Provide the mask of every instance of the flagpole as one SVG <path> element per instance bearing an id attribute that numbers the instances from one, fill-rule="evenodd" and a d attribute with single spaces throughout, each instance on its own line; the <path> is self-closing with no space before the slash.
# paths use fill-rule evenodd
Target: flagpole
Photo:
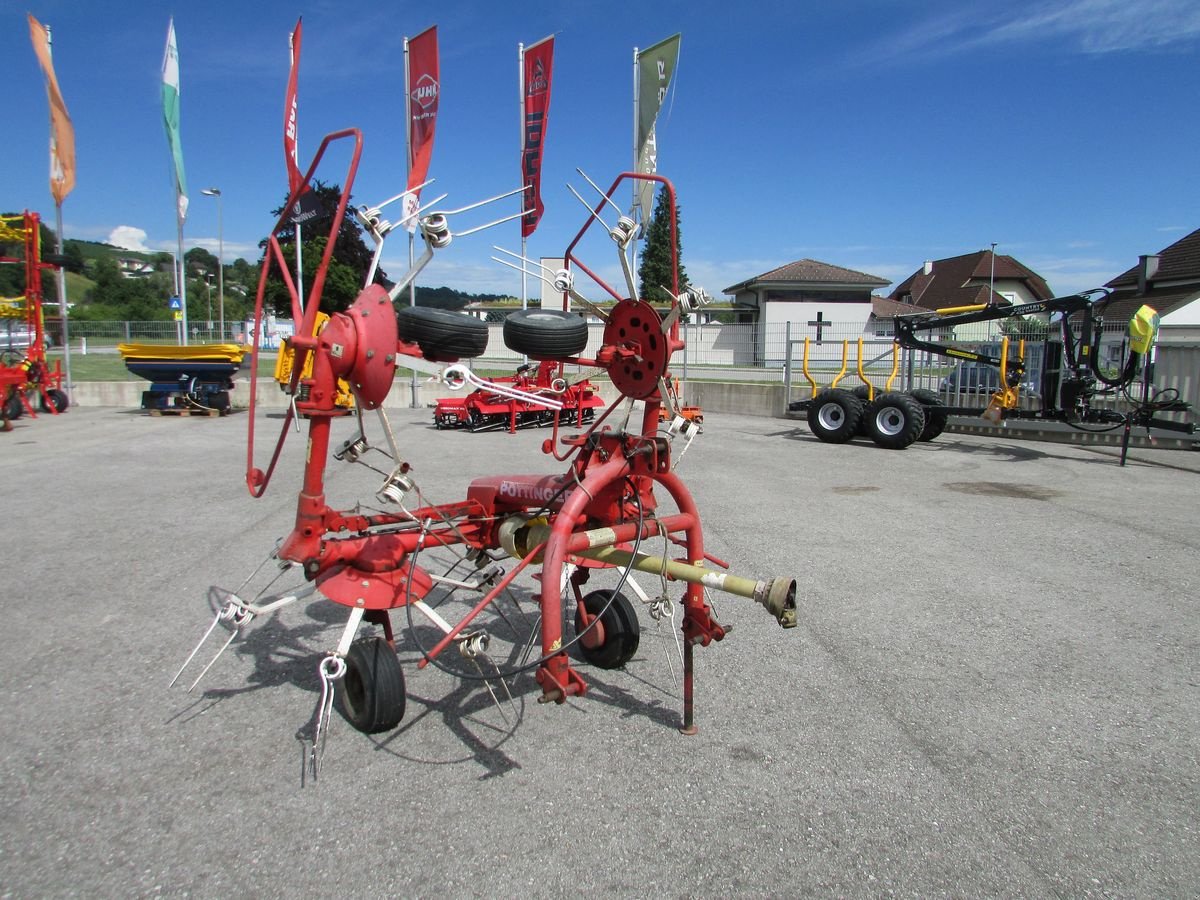
<path id="1" fill-rule="evenodd" d="M 518 149 L 519 157 L 524 153 L 525 137 L 525 124 L 524 120 L 525 106 L 525 87 L 524 64 L 525 49 L 522 41 L 518 43 L 518 78 L 519 144 Z M 527 275 L 525 261 L 527 249 L 527 238 L 524 234 L 524 224 L 523 216 L 517 219 L 519 229 L 521 233 L 521 255 L 522 259 L 521 274 L 521 292 L 522 310 L 527 309 Z M 528 198 L 524 192 L 520 196 L 521 210 L 525 211 Z"/>
<path id="2" fill-rule="evenodd" d="M 55 205 L 56 213 L 56 234 L 55 249 L 59 259 L 56 269 L 56 287 L 57 287 L 65 372 L 65 387 L 69 402 L 74 405 L 73 387 L 71 377 L 67 295 L 66 291 L 65 270 L 62 264 L 62 257 L 64 252 L 63 235 L 62 202 L 56 199 Z M 57 163 L 56 145 L 53 128 L 53 122 L 51 118 L 51 178 L 55 177 L 55 167 Z M 51 28 L 48 24 L 43 26 L 45 31 L 47 47 L 52 57 L 52 35 Z"/>
<path id="3" fill-rule="evenodd" d="M 302 274 L 302 231 L 300 222 L 294 223 L 296 255 L 295 270 L 295 280 L 300 309 L 303 315 L 305 303 Z M 289 49 L 290 65 L 295 66 L 294 39 L 294 32 L 289 32 Z M 297 157 L 298 155 L 298 120 L 295 126 L 295 138 L 297 146 Z"/>
<path id="4" fill-rule="evenodd" d="M 183 248 L 184 234 L 184 227 L 183 218 L 178 215 L 178 203 L 177 206 L 177 229 L 179 272 L 179 285 L 182 317 L 181 342 L 183 346 L 188 346 L 188 322 L 186 288 L 186 261 Z"/>
<path id="5" fill-rule="evenodd" d="M 412 133 L 410 59 L 409 39 L 405 36 L 403 44 L 405 87 L 405 116 L 406 150 L 405 156 L 406 166 L 406 184 L 412 170 L 413 161 L 412 154 Z M 418 377 L 415 367 L 411 375 L 411 409 L 419 408 L 418 395 Z M 415 264 L 415 230 L 409 226 L 408 233 L 409 267 L 411 271 Z M 416 286 L 414 278 L 409 287 L 410 307 L 416 307 Z"/>
<path id="6" fill-rule="evenodd" d="M 633 126 L 632 131 L 633 153 L 633 166 L 631 172 L 639 172 L 639 151 L 638 140 L 640 105 L 639 49 L 635 47 L 633 51 Z M 636 179 L 632 179 L 632 197 L 631 218 L 635 217 L 636 210 L 640 209 L 639 192 L 640 182 Z M 631 272 L 637 272 L 637 240 L 630 242 Z"/>

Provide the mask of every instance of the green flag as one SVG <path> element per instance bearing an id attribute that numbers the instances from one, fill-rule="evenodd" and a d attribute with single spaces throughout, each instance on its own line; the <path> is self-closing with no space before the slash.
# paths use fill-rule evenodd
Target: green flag
<path id="1" fill-rule="evenodd" d="M 178 52 L 172 18 L 169 24 L 167 40 L 162 69 L 162 94 L 164 121 L 169 145 L 173 159 L 178 221 L 181 226 L 186 218 L 188 201 L 180 135 L 180 88 Z"/>
<path id="2" fill-rule="evenodd" d="M 637 149 L 637 172 L 651 174 L 657 172 L 657 152 L 655 128 L 656 119 L 669 89 L 671 78 L 677 63 L 681 38 L 679 33 L 639 53 L 637 59 L 638 83 L 638 107 L 636 145 Z M 642 213 L 642 221 L 647 222 L 650 217 L 654 192 L 652 183 L 644 182 L 638 188 L 638 200 Z"/>

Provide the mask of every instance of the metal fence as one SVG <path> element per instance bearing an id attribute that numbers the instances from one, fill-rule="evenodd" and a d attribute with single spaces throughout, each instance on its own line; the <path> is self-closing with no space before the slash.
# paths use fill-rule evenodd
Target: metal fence
<path id="1" fill-rule="evenodd" d="M 949 387 L 947 380 L 959 366 L 953 360 L 922 350 L 896 349 L 888 319 L 868 324 L 829 322 L 812 328 L 793 323 L 761 326 L 752 324 L 691 323 L 680 326 L 685 348 L 673 358 L 673 374 L 684 379 L 784 384 L 787 400 L 807 399 L 813 391 L 837 381 L 842 386 L 861 384 L 860 376 L 879 389 L 891 382 L 893 390 L 926 389 L 941 392 L 953 405 L 963 405 L 960 386 Z M 1025 321 L 1023 336 L 1011 323 L 985 322 L 957 328 L 954 344 L 998 356 L 1002 338 L 1008 334 L 1015 354 L 1024 335 L 1023 403 L 1036 404 L 1042 369 L 1044 323 Z M 71 321 L 69 334 L 74 345 L 85 339 L 89 346 L 112 346 L 122 342 L 175 343 L 180 339 L 179 323 L 168 321 Z M 1179 398 L 1200 409 L 1200 346 L 1161 342 L 1157 348 L 1153 389 L 1178 393 Z M 524 358 L 504 345 L 502 323 L 491 323 L 487 350 L 477 363 L 490 368 L 515 368 Z M 1116 370 L 1127 349 L 1124 322 L 1105 326 L 1100 348 L 1102 366 Z M 245 323 L 227 320 L 223 335 L 203 321 L 188 323 L 191 342 L 245 341 Z M 592 322 L 585 356 L 594 357 L 602 344 L 603 324 Z M 275 324 L 280 334 L 291 333 L 291 322 L 280 320 Z M 933 341 L 951 341 L 951 334 L 929 333 Z M 265 346 L 276 347 L 278 337 L 268 337 Z"/>

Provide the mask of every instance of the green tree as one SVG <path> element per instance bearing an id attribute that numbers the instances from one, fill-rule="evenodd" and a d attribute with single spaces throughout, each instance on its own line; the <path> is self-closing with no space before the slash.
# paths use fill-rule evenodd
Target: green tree
<path id="1" fill-rule="evenodd" d="M 372 251 L 363 240 L 362 232 L 350 212 L 351 208 L 348 201 L 347 211 L 336 236 L 331 261 L 320 301 L 320 311 L 330 313 L 347 309 L 361 290 L 370 266 Z M 312 188 L 320 213 L 302 224 L 304 289 L 306 302 L 310 294 L 316 272 L 328 240 L 341 191 L 340 187 L 316 181 Z M 264 308 L 286 317 L 291 317 L 292 309 L 290 297 L 276 261 L 264 289 Z M 295 227 L 288 221 L 276 235 L 289 272 L 295 272 Z M 386 284 L 386 273 L 377 268 L 374 278 L 375 283 Z M 259 242 L 264 251 L 259 261 L 260 268 L 265 259 L 268 240 Z M 276 220 L 283 212 L 283 206 L 271 211 Z"/>
<path id="2" fill-rule="evenodd" d="M 662 289 L 670 290 L 672 286 L 671 254 L 671 232 L 669 194 L 665 189 L 659 188 L 653 212 L 645 231 L 645 239 L 638 271 L 640 297 L 650 302 L 665 300 Z M 680 211 L 677 204 L 675 210 L 675 254 L 677 262 L 678 290 L 683 291 L 689 284 L 682 262 L 682 242 L 680 226 Z"/>

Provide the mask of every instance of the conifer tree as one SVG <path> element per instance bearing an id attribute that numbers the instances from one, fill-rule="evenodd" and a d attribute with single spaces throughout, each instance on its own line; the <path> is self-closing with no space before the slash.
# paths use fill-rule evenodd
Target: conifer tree
<path id="1" fill-rule="evenodd" d="M 648 302 L 660 303 L 668 299 L 663 295 L 662 288 L 671 289 L 671 240 L 669 195 L 665 189 L 659 188 L 652 216 L 646 227 L 644 244 L 638 271 L 640 297 Z M 678 291 L 684 290 L 689 284 L 685 270 L 682 264 L 681 252 L 680 210 L 676 204 L 675 217 L 676 257 L 678 261 Z"/>

